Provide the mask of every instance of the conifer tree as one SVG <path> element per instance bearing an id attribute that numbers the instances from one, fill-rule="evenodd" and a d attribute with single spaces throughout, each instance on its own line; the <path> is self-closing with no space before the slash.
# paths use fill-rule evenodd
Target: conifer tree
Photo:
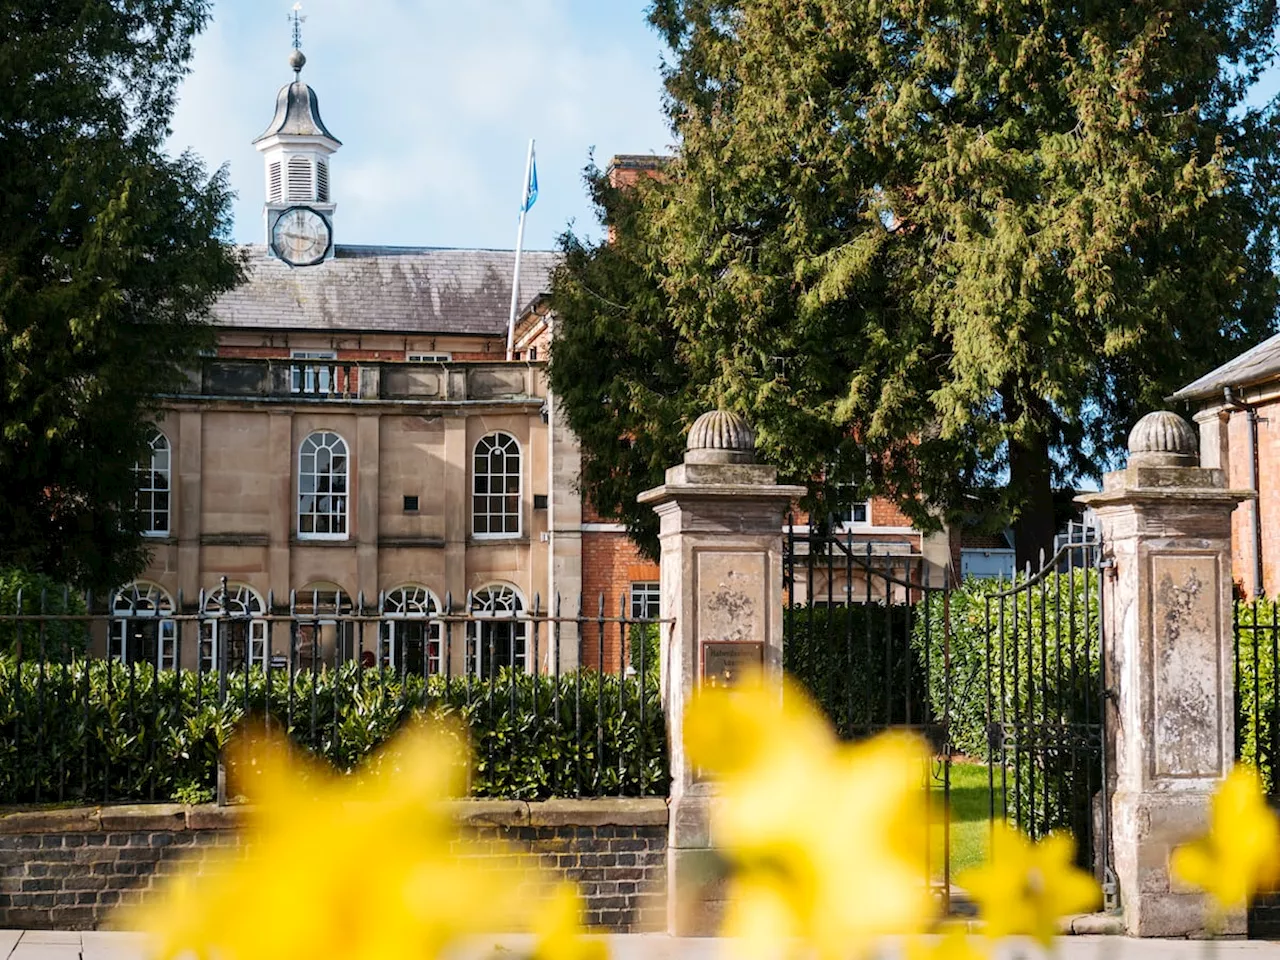
<path id="1" fill-rule="evenodd" d="M 872 492 L 893 496 L 922 527 L 977 510 L 994 525 L 1013 521 L 1020 563 L 1053 540 L 1052 487 L 1098 475 L 1121 449 L 1129 426 L 1173 389 L 1260 338 L 1273 326 L 1277 132 L 1270 109 L 1248 99 L 1254 83 L 1272 60 L 1276 9 L 1272 0 L 1064 4 L 1032 0 L 657 0 L 650 16 L 672 51 L 665 72 L 669 114 L 679 148 L 660 179 L 637 195 L 638 212 L 613 225 L 610 205 L 599 208 L 617 236 L 636 231 L 637 243 L 577 248 L 555 281 L 560 352 L 587 351 L 594 336 L 614 352 L 650 328 L 661 331 L 691 381 L 674 387 L 653 378 L 654 356 L 608 353 L 608 389 L 575 391 L 552 360 L 552 385 L 566 392 L 570 423 L 605 415 L 628 436 L 654 427 L 645 389 L 664 390 L 665 430 L 674 434 L 713 402 L 735 407 L 755 422 L 765 456 L 827 499 Z M 659 475 L 620 464 L 607 485 L 584 476 L 587 493 L 605 512 L 624 516 L 638 533 L 644 515 L 629 499 Z M 618 272 L 647 282 L 640 310 L 608 278 Z M 583 456 L 609 460 L 587 431 Z"/>
<path id="2" fill-rule="evenodd" d="M 209 177 L 193 155 L 171 158 L 163 154 L 177 83 L 187 71 L 193 38 L 209 18 L 207 0 L 0 0 L 0 281 L 0 566 L 18 566 L 86 586 L 113 587 L 135 575 L 147 561 L 137 516 L 135 463 L 144 455 L 158 392 L 177 389 L 200 348 L 212 341 L 206 315 L 214 298 L 240 280 L 241 263 L 228 242 L 230 193 L 225 168 Z"/>

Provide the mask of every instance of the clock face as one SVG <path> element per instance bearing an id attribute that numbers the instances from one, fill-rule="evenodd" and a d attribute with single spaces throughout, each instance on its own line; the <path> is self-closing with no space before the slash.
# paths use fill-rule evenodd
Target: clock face
<path id="1" fill-rule="evenodd" d="M 298 266 L 318 263 L 324 256 L 330 246 L 330 229 L 326 220 L 316 211 L 306 207 L 294 207 L 282 212 L 273 229 L 273 247 L 277 255 L 291 265 Z"/>

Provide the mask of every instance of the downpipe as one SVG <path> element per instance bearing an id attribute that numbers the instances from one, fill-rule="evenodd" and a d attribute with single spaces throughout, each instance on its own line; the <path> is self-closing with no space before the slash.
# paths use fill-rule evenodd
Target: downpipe
<path id="1" fill-rule="evenodd" d="M 1266 422 L 1266 418 L 1259 418 L 1256 406 L 1245 402 L 1236 397 L 1231 387 L 1225 387 L 1223 393 L 1225 404 L 1233 410 L 1245 412 L 1249 426 L 1248 439 L 1249 488 L 1254 495 L 1251 509 L 1253 553 L 1253 594 L 1255 598 L 1264 595 L 1263 567 L 1263 551 L 1260 494 L 1258 470 L 1258 425 L 1260 421 Z"/>

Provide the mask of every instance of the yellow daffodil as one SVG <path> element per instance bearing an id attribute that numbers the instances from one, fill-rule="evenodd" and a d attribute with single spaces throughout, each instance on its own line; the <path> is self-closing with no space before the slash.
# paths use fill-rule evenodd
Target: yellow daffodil
<path id="1" fill-rule="evenodd" d="M 1074 841 L 1066 834 L 1052 834 L 1034 845 L 1017 830 L 1003 824 L 997 824 L 989 861 L 981 866 L 960 872 L 955 881 L 978 902 L 986 936 L 993 939 L 1025 934 L 1048 946 L 1057 931 L 1057 921 L 1061 916 L 1093 910 L 1101 901 L 1101 892 L 1093 877 L 1073 865 Z"/>
<path id="2" fill-rule="evenodd" d="M 963 926 L 953 925 L 937 938 L 912 940 L 907 946 L 906 955 L 907 960 L 987 960 L 989 952 L 984 941 L 976 937 L 969 936 Z"/>
<path id="3" fill-rule="evenodd" d="M 799 940 L 816 950 L 820 957 L 846 957 L 886 934 L 919 931 L 933 912 L 924 865 L 927 842 L 924 775 L 928 759 L 923 743 L 914 738 L 893 734 L 855 745 L 841 744 L 806 695 L 790 685 L 780 694 L 764 685 L 751 684 L 738 688 L 705 690 L 688 706 L 685 743 L 691 763 L 715 777 L 718 786 L 711 827 L 717 846 L 732 864 L 732 885 L 725 934 L 742 938 L 739 947 L 759 957 L 784 952 L 788 941 Z"/>
<path id="4" fill-rule="evenodd" d="M 520 926 L 530 902 L 519 871 L 503 858 L 465 856 L 466 844 L 444 802 L 456 790 L 464 768 L 456 737 L 413 726 L 357 774 L 342 776 L 302 760 L 279 739 L 259 738 L 239 744 L 230 766 L 251 802 L 241 852 L 206 863 L 202 874 L 185 873 L 145 907 L 134 923 L 152 933 L 152 956 L 166 958 L 185 954 L 222 960 L 382 960 L 389 957 L 434 958 L 460 936 Z M 545 960 L 563 957 L 581 960 L 581 954 L 547 954 Z"/>
<path id="5" fill-rule="evenodd" d="M 572 884 L 565 883 L 558 886 L 550 900 L 539 907 L 534 924 L 534 931 L 537 937 L 533 960 L 606 960 L 607 948 L 602 938 L 585 936 L 581 921 L 583 905 L 577 890 Z"/>
<path id="6" fill-rule="evenodd" d="M 1266 802 L 1259 775 L 1251 766 L 1239 765 L 1224 780 L 1212 801 L 1210 831 L 1205 837 L 1176 849 L 1170 860 L 1171 871 L 1178 880 L 1207 892 L 1222 911 L 1244 909 L 1258 891 L 1273 888 L 1280 879 L 1280 823 Z"/>

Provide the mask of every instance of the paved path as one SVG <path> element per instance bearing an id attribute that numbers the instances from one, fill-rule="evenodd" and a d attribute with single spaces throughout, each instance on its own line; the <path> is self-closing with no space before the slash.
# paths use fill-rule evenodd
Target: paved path
<path id="1" fill-rule="evenodd" d="M 1059 939 L 1053 960 L 1196 960 L 1211 957 L 1238 960 L 1280 960 L 1280 942 L 1223 941 L 1213 945 L 1192 941 L 1127 940 L 1123 938 L 1078 936 Z M 128 933 L 0 930 L 0 960 L 144 960 L 139 934 Z M 658 935 L 609 936 L 612 960 L 729 960 L 732 956 L 729 941 L 711 939 L 676 939 Z M 495 946 L 518 949 L 530 943 L 527 937 L 479 938 L 457 958 L 492 956 Z M 1025 948 L 999 952 L 995 955 L 1010 960 L 1031 960 L 1045 955 Z M 883 960 L 900 957 L 899 951 L 889 948 L 879 956 Z"/>

